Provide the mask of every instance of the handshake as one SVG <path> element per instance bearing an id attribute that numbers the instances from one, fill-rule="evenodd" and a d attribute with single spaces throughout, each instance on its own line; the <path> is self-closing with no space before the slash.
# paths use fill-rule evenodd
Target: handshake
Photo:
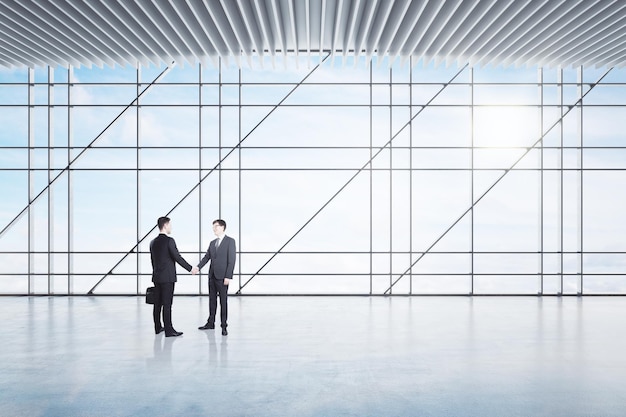
<path id="1" fill-rule="evenodd" d="M 200 268 L 196 267 L 198 266 L 193 266 L 190 272 L 191 272 L 192 275 L 197 275 L 199 272 Z M 231 279 L 229 278 L 224 278 L 223 280 L 223 284 L 227 286 L 229 285 Z"/>

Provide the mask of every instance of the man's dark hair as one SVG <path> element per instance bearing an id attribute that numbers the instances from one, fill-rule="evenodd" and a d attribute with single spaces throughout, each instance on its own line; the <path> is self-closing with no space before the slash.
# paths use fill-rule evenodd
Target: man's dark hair
<path id="1" fill-rule="evenodd" d="M 218 220 L 214 220 L 212 224 L 218 223 L 220 226 L 224 227 L 224 230 L 226 230 L 226 223 L 225 221 L 221 219 L 216 219 Z"/>
<path id="2" fill-rule="evenodd" d="M 158 225 L 159 230 L 162 230 L 166 224 L 170 222 L 170 218 L 166 217 L 160 217 L 157 222 L 157 227 Z"/>

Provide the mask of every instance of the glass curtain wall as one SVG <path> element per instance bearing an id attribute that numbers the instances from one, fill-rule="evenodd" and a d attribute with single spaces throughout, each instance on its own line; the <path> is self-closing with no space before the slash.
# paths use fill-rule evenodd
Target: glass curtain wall
<path id="1" fill-rule="evenodd" d="M 190 263 L 197 264 L 212 239 L 212 221 L 219 218 L 227 221 L 227 234 L 237 239 L 238 258 L 230 294 L 362 294 L 366 295 L 475 294 L 626 294 L 625 198 L 621 188 L 626 178 L 626 70 L 614 69 L 518 69 L 424 66 L 419 62 L 368 62 L 347 57 L 262 57 L 241 68 L 223 63 L 179 67 L 0 70 L 0 294 L 143 294 L 151 279 L 149 243 L 157 234 L 157 217 L 169 215 L 179 250 Z M 206 268 L 199 277 L 180 269 L 176 294 L 206 294 Z"/>

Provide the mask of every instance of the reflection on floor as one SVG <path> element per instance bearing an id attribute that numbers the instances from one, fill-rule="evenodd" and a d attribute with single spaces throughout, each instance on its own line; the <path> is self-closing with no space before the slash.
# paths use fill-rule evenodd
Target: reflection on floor
<path id="1" fill-rule="evenodd" d="M 174 339 L 154 334 L 150 308 L 141 297 L 0 297 L 0 311 L 5 320 L 0 361 L 0 416 L 449 416 L 622 416 L 626 402 L 626 337 L 623 333 L 626 297 L 557 298 L 553 297 L 230 297 L 229 336 L 223 337 L 218 330 L 197 331 L 207 318 L 207 297 L 175 297 L 173 313 L 175 327 L 185 335 Z"/>

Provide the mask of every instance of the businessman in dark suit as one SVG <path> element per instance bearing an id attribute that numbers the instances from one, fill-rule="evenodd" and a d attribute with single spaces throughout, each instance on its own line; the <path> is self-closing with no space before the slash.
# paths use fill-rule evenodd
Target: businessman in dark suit
<path id="1" fill-rule="evenodd" d="M 213 222 L 213 230 L 217 238 L 210 242 L 209 246 L 205 255 L 197 266 L 193 269 L 192 273 L 196 273 L 207 263 L 211 261 L 208 277 L 209 297 L 209 316 L 205 325 L 198 327 L 202 330 L 211 329 L 215 329 L 215 319 L 217 307 L 217 301 L 218 295 L 220 302 L 220 315 L 222 335 L 227 335 L 227 317 L 228 313 L 227 298 L 228 286 L 233 275 L 236 257 L 236 245 L 234 239 L 225 235 L 226 221 L 219 219 Z"/>
<path id="2" fill-rule="evenodd" d="M 160 233 L 150 244 L 151 259 L 153 270 L 152 280 L 155 288 L 155 302 L 153 311 L 153 315 L 156 335 L 165 330 L 166 337 L 174 337 L 184 334 L 175 330 L 172 324 L 171 312 L 175 283 L 177 281 L 176 270 L 176 262 L 188 271 L 192 271 L 192 266 L 181 256 L 178 250 L 174 239 L 169 236 L 172 227 L 169 217 L 160 217 L 157 222 Z M 164 328 L 161 324 L 161 310 L 163 315 L 163 320 Z"/>

